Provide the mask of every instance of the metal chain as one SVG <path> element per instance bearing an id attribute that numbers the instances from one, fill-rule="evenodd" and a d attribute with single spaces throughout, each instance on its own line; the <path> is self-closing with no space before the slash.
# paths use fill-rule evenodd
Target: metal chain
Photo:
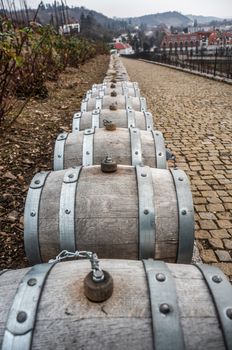
<path id="1" fill-rule="evenodd" d="M 99 282 L 103 280 L 104 280 L 104 274 L 99 264 L 99 260 L 96 253 L 91 252 L 87 251 L 80 251 L 70 252 L 66 250 L 62 250 L 55 258 L 56 259 L 51 259 L 47 262 L 50 263 L 57 263 L 63 260 L 68 259 L 80 258 L 83 259 L 89 259 L 89 260 L 91 264 L 91 268 L 93 273 L 92 277 L 94 282 Z"/>

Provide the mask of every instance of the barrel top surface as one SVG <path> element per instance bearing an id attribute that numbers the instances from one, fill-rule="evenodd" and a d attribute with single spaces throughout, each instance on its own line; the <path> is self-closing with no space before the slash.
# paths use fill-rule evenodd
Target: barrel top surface
<path id="1" fill-rule="evenodd" d="M 56 264 L 51 271 L 46 281 L 39 304 L 37 318 L 33 338 L 32 349 L 46 348 L 51 348 L 60 344 L 61 348 L 67 348 L 76 349 L 76 344 L 90 350 L 94 344 L 97 349 L 107 349 L 111 341 L 114 349 L 125 349 L 132 346 L 136 349 L 141 349 L 145 343 L 147 349 L 152 349 L 152 324 L 149 293 L 143 262 L 137 261 L 101 259 L 100 264 L 101 268 L 109 272 L 113 278 L 114 287 L 112 296 L 107 300 L 101 303 L 95 303 L 90 301 L 85 297 L 83 287 L 83 280 L 90 271 L 90 262 L 85 260 L 64 262 Z M 177 296 L 181 325 L 183 332 L 186 349 L 191 350 L 199 349 L 220 350 L 225 349 L 216 313 L 210 294 L 200 271 L 194 265 L 186 265 L 166 264 L 174 280 Z M 0 295 L 0 343 L 1 345 L 8 309 L 12 303 L 15 292 L 21 279 L 28 269 L 14 271 L 9 271 L 1 276 Z M 120 339 L 116 336 L 120 331 Z M 75 347 L 72 346 L 75 340 Z"/>

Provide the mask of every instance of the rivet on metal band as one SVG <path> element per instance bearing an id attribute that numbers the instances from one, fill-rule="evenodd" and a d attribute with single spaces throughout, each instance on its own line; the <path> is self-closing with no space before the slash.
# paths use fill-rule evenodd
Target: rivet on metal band
<path id="1" fill-rule="evenodd" d="M 146 98 L 142 97 L 140 97 L 140 108 L 141 112 L 146 112 L 147 110 Z"/>
<path id="2" fill-rule="evenodd" d="M 165 169 L 167 168 L 166 159 L 166 152 L 164 139 L 162 133 L 156 130 L 151 130 L 153 137 L 154 141 L 154 145 L 156 154 L 156 167 L 161 169 Z"/>
<path id="3" fill-rule="evenodd" d="M 76 113 L 75 112 L 73 119 L 72 128 L 72 132 L 76 132 L 80 131 L 80 123 L 82 115 L 82 113 L 80 112 Z"/>
<path id="4" fill-rule="evenodd" d="M 76 250 L 75 227 L 75 203 L 76 189 L 82 166 L 75 167 L 77 168 L 67 170 L 64 175 L 61 191 L 60 198 L 59 221 L 60 248 L 60 250 L 65 250 L 74 251 Z"/>
<path id="5" fill-rule="evenodd" d="M 155 261 L 150 259 L 148 260 L 143 260 L 144 267 L 147 278 L 150 297 L 151 312 L 152 316 L 153 338 L 153 349 L 156 350 L 174 350 L 172 349 L 184 350 L 185 348 L 183 332 L 181 324 L 176 289 L 174 280 L 170 271 L 165 263 L 160 261 Z"/>
<path id="6" fill-rule="evenodd" d="M 146 130 L 153 130 L 154 125 L 153 122 L 153 117 L 151 113 L 149 112 L 144 112 L 144 116 L 146 123 Z"/>
<path id="7" fill-rule="evenodd" d="M 103 107 L 103 97 L 96 97 L 95 100 L 95 109 L 101 110 Z"/>
<path id="8" fill-rule="evenodd" d="M 93 110 L 92 115 L 92 128 L 99 128 L 100 126 L 100 113 L 101 113 L 99 109 L 97 110 Z"/>
<path id="9" fill-rule="evenodd" d="M 81 112 L 87 112 L 88 108 L 88 103 L 89 99 L 84 99 L 83 101 L 82 99 L 81 108 Z"/>
<path id="10" fill-rule="evenodd" d="M 68 133 L 61 133 L 63 134 L 59 134 L 57 138 L 55 143 L 54 154 L 53 167 L 55 171 L 58 170 L 63 170 L 64 168 L 64 151 L 65 145 L 68 135 Z"/>
<path id="11" fill-rule="evenodd" d="M 8 317 L 6 324 L 6 328 L 3 339 L 2 350 L 30 350 L 31 348 L 32 341 L 35 325 L 38 307 L 45 282 L 49 273 L 55 264 L 40 264 L 33 267 L 25 274 L 20 283 L 16 292 Z"/>
<path id="12" fill-rule="evenodd" d="M 209 265 L 199 264 L 194 264 L 201 272 L 206 282 L 211 295 L 219 318 L 220 328 L 222 332 L 226 349 L 228 350 L 232 349 L 232 287 L 223 272 L 219 269 L 215 267 Z"/>
<path id="13" fill-rule="evenodd" d="M 194 243 L 194 213 L 193 202 L 189 183 L 188 178 L 184 171 L 178 169 L 170 170 L 173 178 L 176 191 L 176 195 L 178 208 L 179 226 L 178 248 L 177 263 L 181 263 L 186 264 L 191 263 Z"/>
<path id="14" fill-rule="evenodd" d="M 135 117 L 135 111 L 131 108 L 127 108 L 126 111 L 127 116 L 128 128 L 133 127 L 137 126 L 134 124 L 136 124 Z"/>
<path id="15" fill-rule="evenodd" d="M 32 180 L 27 196 L 25 205 L 24 216 L 24 245 L 27 257 L 30 263 L 30 264 L 34 264 L 42 262 L 40 251 L 39 242 L 39 215 L 40 201 L 42 193 L 43 187 L 50 172 L 41 172 L 36 174 Z"/>
<path id="16" fill-rule="evenodd" d="M 154 257 L 155 243 L 155 219 L 154 198 L 154 194 L 152 178 L 150 167 L 146 166 L 142 167 L 140 166 L 136 166 L 137 184 L 138 188 L 139 210 L 139 259 L 145 259 Z"/>
<path id="17" fill-rule="evenodd" d="M 134 166 L 143 164 L 142 163 L 142 151 L 140 135 L 140 130 L 136 128 L 129 128 L 131 145 L 131 153 L 132 165 Z"/>
<path id="18" fill-rule="evenodd" d="M 83 148 L 82 161 L 82 165 L 85 166 L 89 166 L 93 165 L 93 144 L 94 138 L 95 128 L 91 128 L 93 129 L 85 129 L 83 137 Z"/>

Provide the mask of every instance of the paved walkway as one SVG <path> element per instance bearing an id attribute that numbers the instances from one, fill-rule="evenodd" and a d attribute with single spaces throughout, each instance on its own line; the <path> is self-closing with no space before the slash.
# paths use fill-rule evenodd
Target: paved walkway
<path id="1" fill-rule="evenodd" d="M 157 129 L 163 132 L 167 145 L 176 154 L 178 167 L 186 171 L 190 178 L 195 208 L 196 231 L 195 233 L 200 254 L 203 261 L 218 266 L 232 279 L 232 87 L 226 84 L 148 63 L 123 58 L 122 61 L 125 66 L 132 81 L 138 81 L 142 94 L 147 98 L 148 108 L 153 114 Z"/>

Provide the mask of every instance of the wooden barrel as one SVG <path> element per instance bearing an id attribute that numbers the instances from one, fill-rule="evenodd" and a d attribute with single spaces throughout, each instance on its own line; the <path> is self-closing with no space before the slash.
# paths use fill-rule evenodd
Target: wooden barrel
<path id="1" fill-rule="evenodd" d="M 108 95 L 110 96 L 125 95 L 133 97 L 140 97 L 140 91 L 138 88 L 128 87 L 120 86 L 122 87 L 117 87 L 113 88 L 109 87 L 104 87 L 101 89 L 96 89 L 88 90 L 86 94 L 86 95 L 87 100 L 89 98 L 100 97 Z M 112 86 L 115 86 L 115 84 L 112 84 Z"/>
<path id="2" fill-rule="evenodd" d="M 79 165 L 89 166 L 92 165 L 99 165 L 106 155 L 110 155 L 117 164 L 128 165 L 134 165 L 134 166 L 143 164 L 151 167 L 166 168 L 166 152 L 164 140 L 162 133 L 158 131 L 146 131 L 134 128 L 118 128 L 115 130 L 111 131 L 104 128 L 93 128 L 83 131 L 72 133 L 63 133 L 59 135 L 56 140 L 54 154 L 54 170 L 60 170 Z"/>
<path id="3" fill-rule="evenodd" d="M 107 82 L 99 84 L 93 84 L 92 86 L 92 90 L 96 90 L 110 88 L 127 88 L 138 89 L 139 87 L 138 82 L 124 81 L 123 82 L 111 83 Z"/>
<path id="4" fill-rule="evenodd" d="M 113 173 L 102 172 L 100 166 L 78 167 L 59 171 L 38 173 L 32 180 L 27 197 L 24 216 L 24 239 L 26 253 L 30 263 L 46 262 L 60 251 L 66 249 L 71 251 L 84 249 L 93 250 L 102 258 L 121 258 L 132 259 L 151 258 L 160 259 L 171 262 L 191 263 L 194 237 L 194 218 L 192 198 L 189 184 L 186 174 L 180 170 L 153 169 L 148 167 L 136 166 L 137 167 L 119 165 L 117 171 Z"/>
<path id="5" fill-rule="evenodd" d="M 92 111 L 96 109 L 128 109 L 132 109 L 136 111 L 147 111 L 146 99 L 143 97 L 133 97 L 125 95 L 119 95 L 115 97 L 110 96 L 106 96 L 91 98 L 87 98 L 83 100 L 82 99 L 81 107 L 81 111 L 83 112 Z"/>
<path id="6" fill-rule="evenodd" d="M 106 109 L 101 110 L 97 109 L 90 112 L 79 112 L 74 114 L 72 127 L 72 131 L 75 132 L 86 129 L 91 128 L 104 128 L 104 120 L 110 121 L 115 124 L 120 128 L 128 128 L 133 127 L 138 128 L 142 130 L 152 130 L 154 127 L 152 114 L 149 112 L 141 112 L 130 109 L 125 110 L 125 109 L 112 110 Z"/>
<path id="7" fill-rule="evenodd" d="M 0 276 L 0 345 L 2 350 L 65 349 L 106 350 L 110 349 L 121 350 L 131 349 L 138 350 L 227 350 L 232 349 L 231 325 L 232 321 L 232 288 L 222 271 L 215 267 L 204 265 L 186 265 L 166 264 L 161 262 L 143 261 L 107 260 L 100 261 L 100 266 L 113 277 L 113 295 L 105 301 L 100 303 L 92 302 L 85 297 L 84 290 L 84 279 L 90 271 L 90 263 L 86 260 L 79 260 L 52 264 L 42 264 L 29 268 L 17 270 L 9 270 Z"/>

